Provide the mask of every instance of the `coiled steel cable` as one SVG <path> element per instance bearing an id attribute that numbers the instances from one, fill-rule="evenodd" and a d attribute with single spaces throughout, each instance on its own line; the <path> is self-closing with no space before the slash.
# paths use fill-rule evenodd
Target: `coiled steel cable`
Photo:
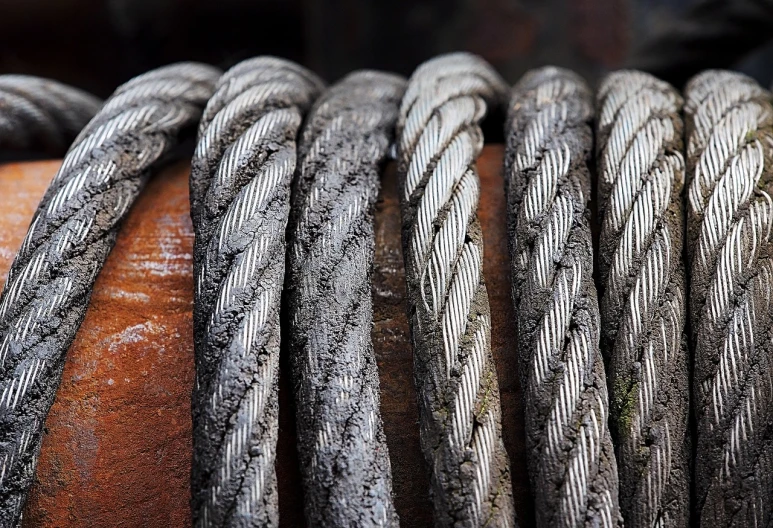
<path id="1" fill-rule="evenodd" d="M 11 267 L 0 302 L 0 526 L 13 526 L 19 522 L 28 490 L 32 482 L 42 437 L 43 425 L 61 379 L 65 354 L 85 314 L 93 284 L 113 245 L 119 225 L 154 168 L 168 155 L 182 131 L 195 125 L 206 101 L 212 93 L 219 72 L 210 67 L 193 63 L 181 63 L 145 73 L 121 86 L 75 140 L 35 213 L 27 235 Z"/>
<path id="2" fill-rule="evenodd" d="M 462 52 L 438 57 L 422 64 L 411 77 L 400 111 L 398 126 L 398 166 L 409 313 L 414 352 L 414 376 L 419 396 L 421 445 L 430 470 L 436 526 L 512 526 L 516 524 L 508 457 L 501 436 L 501 415 L 498 383 L 490 347 L 490 318 L 488 298 L 482 274 L 483 243 L 476 212 L 481 190 L 475 163 L 484 143 L 479 125 L 489 106 L 502 104 L 507 88 L 496 72 L 480 58 Z"/>
<path id="3" fill-rule="evenodd" d="M 398 526 L 398 519 L 393 503 L 390 462 L 380 412 L 379 379 L 371 339 L 372 316 L 371 281 L 374 251 L 373 210 L 379 187 L 379 171 L 388 154 L 405 80 L 389 74 L 367 71 L 352 73 L 323 94 L 310 113 L 300 143 L 299 168 L 293 194 L 290 227 L 288 298 L 290 329 L 290 344 L 298 430 L 298 445 L 306 499 L 306 516 L 309 526 Z"/>
<path id="4" fill-rule="evenodd" d="M 672 87 L 648 74 L 634 71 L 619 71 L 608 76 L 599 88 L 597 132 L 598 186 L 600 219 L 599 266 L 603 293 L 601 298 L 602 350 L 608 362 L 611 397 L 610 427 L 616 439 L 621 508 L 627 527 L 687 526 L 689 515 L 689 401 L 688 360 L 684 330 L 686 315 L 685 279 L 682 258 L 684 221 L 681 195 L 684 182 L 682 99 Z"/>
<path id="5" fill-rule="evenodd" d="M 296 140 L 304 116 L 322 88 L 322 82 L 308 70 L 288 61 L 267 56 L 243 61 L 224 74 L 206 108 L 199 129 L 198 145 L 193 158 L 191 177 L 191 207 L 194 229 L 196 381 L 193 398 L 194 450 L 192 477 L 192 497 L 194 524 L 201 527 L 247 526 L 278 526 L 278 510 L 275 464 L 278 429 L 278 387 L 280 332 L 279 314 L 285 271 L 285 237 L 290 201 L 290 187 L 296 164 Z"/>
<path id="6" fill-rule="evenodd" d="M 695 470 L 696 508 L 702 526 L 771 526 L 773 522 L 773 322 L 773 245 L 770 240 L 773 218 L 773 112 L 769 93 L 745 75 L 722 71 L 707 71 L 693 78 L 687 85 L 685 109 L 688 132 L 687 160 L 688 172 L 688 251 L 690 271 L 690 319 L 695 361 L 693 388 L 697 426 L 697 448 Z"/>
<path id="7" fill-rule="evenodd" d="M 102 103 L 99 99 L 83 91 L 49 79 L 23 75 L 10 75 L 0 75 L 0 149 L 19 150 L 39 149 L 50 155 L 61 155 L 73 139 L 97 112 Z"/>
<path id="8" fill-rule="evenodd" d="M 622 524 L 619 513 L 617 468 L 607 423 L 608 403 L 604 365 L 599 350 L 599 313 L 593 277 L 593 256 L 588 204 L 592 187 L 588 166 L 593 139 L 590 125 L 593 113 L 591 94 L 585 83 L 571 71 L 550 67 L 529 71 L 512 91 L 506 127 L 507 138 L 505 172 L 513 296 L 518 318 L 520 371 L 525 397 L 525 413 L 528 460 L 538 526 L 614 526 Z"/>

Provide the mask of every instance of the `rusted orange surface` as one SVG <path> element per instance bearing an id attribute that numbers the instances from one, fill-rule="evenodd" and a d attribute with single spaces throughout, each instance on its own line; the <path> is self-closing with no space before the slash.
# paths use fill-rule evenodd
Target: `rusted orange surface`
<path id="1" fill-rule="evenodd" d="M 502 169 L 503 147 L 499 146 L 485 147 L 478 164 L 481 186 L 479 214 L 484 240 L 484 276 L 490 301 L 492 330 L 492 349 L 498 373 L 503 417 L 503 437 L 511 462 L 514 499 L 521 526 L 533 526 L 534 522 L 525 456 L 526 451 L 525 442 L 521 393 L 517 369 L 516 328 L 511 296 L 506 217 L 506 202 Z"/>
<path id="2" fill-rule="evenodd" d="M 188 499 L 191 443 L 190 394 L 193 378 L 192 321 L 192 231 L 189 219 L 187 165 L 179 164 L 163 172 L 150 183 L 127 218 L 116 245 L 96 283 L 88 313 L 67 358 L 62 384 L 48 419 L 36 484 L 25 514 L 25 527 L 190 526 Z M 413 385 L 412 356 L 406 312 L 396 177 L 392 168 L 386 172 L 376 214 L 376 259 L 374 273 L 374 346 L 380 370 L 383 415 L 393 468 L 396 502 L 403 526 L 425 526 L 432 522 L 427 475 L 419 445 L 416 395 Z M 502 393 L 505 443 L 511 458 L 517 510 L 524 526 L 532 517 L 525 469 L 523 432 L 515 356 L 515 329 L 512 320 L 500 147 L 486 147 L 479 163 L 482 185 L 480 216 L 485 242 L 484 273 L 491 301 L 493 349 Z M 0 201 L 0 275 L 3 279 L 25 233 L 37 203 L 58 166 L 58 161 L 0 166 Z M 285 361 L 280 386 L 280 431 L 277 463 L 281 526 L 303 526 L 302 493 L 296 455 L 292 396 Z"/>
<path id="3" fill-rule="evenodd" d="M 193 373 L 191 341 L 192 275 L 191 262 L 192 232 L 188 214 L 187 167 L 178 164 L 150 184 L 130 214 L 102 273 L 98 277 L 87 315 L 68 354 L 60 389 L 48 419 L 38 471 L 38 483 L 34 488 L 25 515 L 25 526 L 185 526 L 189 524 L 188 489 L 191 443 L 189 402 Z M 2 167 L 0 185 L 4 190 L 0 250 L 1 264 L 4 276 L 38 202 L 59 163 L 47 162 Z"/>

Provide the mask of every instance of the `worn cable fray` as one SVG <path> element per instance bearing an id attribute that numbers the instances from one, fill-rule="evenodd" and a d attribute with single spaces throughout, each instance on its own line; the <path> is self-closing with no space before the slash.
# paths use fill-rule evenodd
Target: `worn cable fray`
<path id="1" fill-rule="evenodd" d="M 373 212 L 379 188 L 379 174 L 391 143 L 400 99 L 404 90 L 404 80 L 393 75 L 366 71 L 353 73 L 326 91 L 311 111 L 300 142 L 299 168 L 294 189 L 290 225 L 288 299 L 290 327 L 290 348 L 298 430 L 298 446 L 305 491 L 307 525 L 312 526 L 398 526 L 398 519 L 392 500 L 391 468 L 380 412 L 379 378 L 371 340 L 372 318 L 371 279 L 374 251 Z"/>
<path id="2" fill-rule="evenodd" d="M 206 101 L 212 93 L 218 73 L 215 69 L 194 63 L 181 63 L 149 72 L 121 86 L 75 140 L 34 215 L 30 228 L 11 267 L 0 302 L 0 526 L 13 526 L 19 522 L 27 492 L 32 482 L 42 437 L 43 425 L 61 379 L 65 354 L 85 314 L 93 284 L 113 245 L 120 222 L 136 198 L 152 171 L 176 144 L 181 131 L 194 126 Z"/>
<path id="3" fill-rule="evenodd" d="M 278 501 L 275 465 L 278 430 L 278 387 L 280 330 L 279 311 L 285 271 L 285 232 L 289 211 L 290 187 L 296 164 L 296 140 L 303 117 L 322 88 L 322 82 L 304 68 L 279 58 L 261 57 L 242 62 L 224 74 L 205 109 L 199 129 L 199 140 L 191 166 L 191 207 L 194 229 L 196 381 L 193 398 L 194 450 L 192 474 L 192 510 L 196 527 L 255 526 L 278 526 Z"/>
<path id="4" fill-rule="evenodd" d="M 695 471 L 696 507 L 701 526 L 773 526 L 773 319 L 773 246 L 770 233 L 773 226 L 773 113 L 768 92 L 744 75 L 721 71 L 707 71 L 691 79 L 686 89 L 685 113 L 688 130 L 688 251 L 690 271 L 690 319 L 695 361 L 693 388 L 697 426 L 697 447 Z"/>
<path id="5" fill-rule="evenodd" d="M 682 99 L 670 85 L 642 72 L 622 71 L 609 75 L 599 88 L 597 130 L 599 211 L 601 223 L 599 265 L 603 293 L 601 298 L 602 350 L 609 366 L 609 389 L 611 393 L 611 428 L 616 440 L 621 508 L 627 527 L 687 526 L 689 515 L 689 443 L 688 426 L 689 401 L 688 360 L 684 330 L 686 311 L 685 276 L 682 262 L 683 228 L 682 188 L 684 183 L 683 128 L 681 117 Z"/>
<path id="6" fill-rule="evenodd" d="M 588 164 L 592 147 L 592 99 L 587 85 L 574 73 L 551 66 L 527 73 L 512 91 L 506 128 L 507 139 L 505 169 L 513 296 L 518 318 L 520 372 L 524 392 L 528 465 L 534 496 L 538 526 L 586 527 L 597 526 L 608 527 L 622 525 L 618 504 L 618 477 L 612 442 L 607 428 L 608 404 L 604 365 L 599 350 L 599 313 L 593 277 L 593 257 L 588 204 L 591 188 Z"/>
<path id="7" fill-rule="evenodd" d="M 70 143 L 101 107 L 101 101 L 88 93 L 49 79 L 23 75 L 10 75 L 0 75 L 0 149 L 19 150 L 39 149 L 50 155 L 62 155 Z"/>
<path id="8" fill-rule="evenodd" d="M 489 106 L 503 103 L 506 87 L 496 72 L 480 58 L 463 52 L 434 58 L 420 66 L 412 76 L 402 102 L 398 127 L 398 168 L 401 198 L 403 244 L 409 301 L 409 314 L 414 351 L 414 374 L 419 396 L 422 450 L 430 469 L 436 526 L 512 526 L 516 525 L 508 459 L 501 436 L 501 415 L 498 383 L 490 347 L 490 316 L 488 298 L 482 274 L 483 241 L 476 212 L 481 190 L 475 163 L 484 143 L 479 125 Z"/>

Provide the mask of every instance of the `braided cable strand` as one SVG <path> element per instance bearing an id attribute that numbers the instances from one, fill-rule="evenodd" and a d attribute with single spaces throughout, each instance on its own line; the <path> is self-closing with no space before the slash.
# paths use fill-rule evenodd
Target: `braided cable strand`
<path id="1" fill-rule="evenodd" d="M 289 211 L 291 182 L 296 163 L 296 140 L 304 115 L 322 88 L 321 80 L 296 64 L 267 56 L 244 61 L 224 74 L 204 111 L 191 172 L 191 207 L 194 229 L 196 381 L 193 398 L 194 450 L 192 477 L 192 504 L 196 527 L 254 526 L 278 526 L 278 502 L 275 465 L 278 430 L 278 387 L 280 332 L 279 312 L 285 271 L 285 232 Z"/>
<path id="2" fill-rule="evenodd" d="M 51 155 L 62 155 L 73 139 L 97 112 L 102 104 L 100 100 L 85 92 L 49 79 L 23 75 L 0 75 L 0 149 L 24 150 L 38 148 Z"/>
<path id="3" fill-rule="evenodd" d="M 391 468 L 380 412 L 379 379 L 371 338 L 372 321 L 371 278 L 374 254 L 373 210 L 379 189 L 379 171 L 386 159 L 405 83 L 402 78 L 384 73 L 365 71 L 351 74 L 325 92 L 311 111 L 301 139 L 298 176 L 294 188 L 290 227 L 288 299 L 290 326 L 290 344 L 298 430 L 298 445 L 306 499 L 306 517 L 309 526 L 398 526 L 398 519 L 392 500 Z"/>
<path id="4" fill-rule="evenodd" d="M 650 75 L 634 71 L 620 71 L 607 76 L 598 93 L 598 115 L 599 205 L 601 221 L 599 264 L 603 294 L 601 298 L 602 349 L 609 366 L 609 385 L 611 393 L 610 424 L 616 439 L 621 508 L 627 527 L 687 526 L 689 518 L 689 448 L 688 423 L 689 401 L 688 360 L 684 330 L 686 314 L 685 276 L 682 262 L 683 214 L 681 198 L 684 176 L 681 109 L 683 100 L 671 86 Z"/>
<path id="5" fill-rule="evenodd" d="M 744 75 L 721 71 L 707 71 L 693 78 L 687 85 L 685 109 L 688 132 L 688 252 L 691 275 L 690 308 L 691 333 L 695 350 L 694 396 L 698 435 L 695 475 L 697 506 L 701 526 L 773 526 L 773 319 L 773 245 L 770 240 L 773 221 L 773 113 L 768 92 Z"/>
<path id="6" fill-rule="evenodd" d="M 508 456 L 501 437 L 501 415 L 498 383 L 490 347 L 490 318 L 488 298 L 482 274 L 483 243 L 476 212 L 481 190 L 475 163 L 484 143 L 479 125 L 489 104 L 501 104 L 507 88 L 496 72 L 480 58 L 462 52 L 434 58 L 420 66 L 412 76 L 402 102 L 398 126 L 399 166 L 404 252 L 414 354 L 415 380 L 419 397 L 422 449 L 430 469 L 436 526 L 515 526 Z"/>
<path id="7" fill-rule="evenodd" d="M 0 526 L 17 525 L 33 477 L 41 442 L 44 422 L 61 378 L 65 354 L 85 314 L 93 284 L 113 245 L 120 222 L 136 198 L 152 171 L 176 143 L 181 131 L 194 126 L 218 76 L 216 69 L 193 63 L 182 63 L 152 71 L 121 86 L 75 140 L 40 204 L 24 241 L 11 267 L 0 302 Z"/>
<path id="8" fill-rule="evenodd" d="M 528 73 L 513 89 L 506 128 L 507 139 L 505 169 L 513 296 L 518 318 L 520 371 L 525 397 L 525 414 L 529 472 L 532 484 L 538 526 L 620 526 L 617 469 L 611 439 L 607 427 L 608 405 L 604 365 L 599 350 L 599 313 L 593 277 L 593 257 L 588 205 L 591 187 L 588 165 L 593 141 L 590 125 L 593 112 L 591 94 L 585 83 L 573 72 L 548 66 Z"/>

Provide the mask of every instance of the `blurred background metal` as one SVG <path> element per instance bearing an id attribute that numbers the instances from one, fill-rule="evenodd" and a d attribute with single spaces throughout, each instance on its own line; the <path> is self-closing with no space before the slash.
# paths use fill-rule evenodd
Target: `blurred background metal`
<path id="1" fill-rule="evenodd" d="M 245 58 L 260 54 L 274 54 L 294 60 L 315 70 L 329 82 L 356 68 L 369 67 L 409 74 L 421 62 L 440 52 L 463 49 L 478 53 L 494 65 L 513 84 L 528 69 L 549 63 L 574 69 L 594 85 L 606 71 L 630 65 L 640 66 L 681 87 L 690 74 L 707 67 L 734 67 L 753 76 L 764 85 L 770 85 L 773 47 L 766 43 L 773 34 L 773 0 L 243 0 L 0 0 L 0 71 L 50 76 L 105 97 L 119 84 L 144 71 L 177 60 L 201 60 L 226 68 Z"/>

